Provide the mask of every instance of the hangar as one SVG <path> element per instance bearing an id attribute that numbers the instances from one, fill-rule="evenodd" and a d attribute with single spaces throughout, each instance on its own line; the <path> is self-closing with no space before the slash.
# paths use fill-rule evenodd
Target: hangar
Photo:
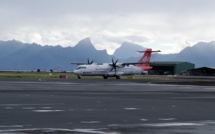
<path id="1" fill-rule="evenodd" d="M 164 61 L 161 61 L 157 62 L 151 62 L 150 65 L 151 66 L 153 67 L 151 71 L 150 69 L 148 73 L 151 74 L 166 75 L 172 75 L 181 74 L 187 71 L 188 70 L 193 69 L 195 68 L 195 64 L 187 62 L 177 61 L 172 61 L 168 62 Z"/>
<path id="2" fill-rule="evenodd" d="M 205 67 L 201 67 L 199 68 L 191 69 L 187 71 L 188 76 L 189 75 L 202 76 L 215 76 L 215 68 Z"/>

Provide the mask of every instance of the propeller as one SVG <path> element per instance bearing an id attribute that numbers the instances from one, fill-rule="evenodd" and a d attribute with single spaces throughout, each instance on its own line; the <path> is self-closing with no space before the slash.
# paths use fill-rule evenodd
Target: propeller
<path id="1" fill-rule="evenodd" d="M 113 67 L 111 68 L 110 73 L 114 68 L 115 72 L 115 76 L 116 74 L 116 69 L 120 66 L 117 66 L 118 59 L 117 61 L 116 59 L 115 63 L 112 57 L 112 64 L 108 64 Z"/>
<path id="2" fill-rule="evenodd" d="M 88 57 L 87 64 L 92 64 L 93 62 L 92 60 L 91 63 Z"/>

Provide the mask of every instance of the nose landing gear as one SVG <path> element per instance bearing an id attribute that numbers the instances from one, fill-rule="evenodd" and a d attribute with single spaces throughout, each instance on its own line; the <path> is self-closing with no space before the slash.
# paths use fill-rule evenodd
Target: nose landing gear
<path id="1" fill-rule="evenodd" d="M 120 79 L 121 77 L 120 76 L 116 76 L 116 79 Z"/>

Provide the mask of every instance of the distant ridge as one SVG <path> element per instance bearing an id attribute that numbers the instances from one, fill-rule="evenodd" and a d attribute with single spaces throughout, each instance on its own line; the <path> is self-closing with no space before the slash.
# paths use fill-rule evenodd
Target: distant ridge
<path id="1" fill-rule="evenodd" d="M 134 43 L 128 42 L 123 42 L 121 46 L 114 52 L 114 55 L 108 55 L 106 50 L 96 50 L 90 39 L 91 38 L 85 38 L 77 43 L 74 47 L 49 46 L 42 46 L 38 44 L 34 43 L 31 44 L 27 43 L 23 43 L 15 40 L 5 41 L 0 41 L 0 70 L 34 70 L 38 69 L 45 70 L 50 70 L 50 69 L 62 71 L 72 71 L 76 67 L 69 64 L 72 62 L 87 62 L 87 59 L 94 60 L 94 62 L 105 63 L 103 62 L 110 63 L 112 58 L 119 59 L 119 62 L 125 62 L 130 61 L 135 62 L 139 59 L 142 54 L 139 55 L 135 52 L 138 50 L 142 50 L 146 49 L 146 48 Z M 213 41 L 208 43 L 204 42 L 200 42 L 191 47 L 187 47 L 180 52 L 176 54 L 162 54 L 156 53 L 152 55 L 152 61 L 185 61 L 193 63 L 198 67 L 206 66 L 211 67 L 215 67 L 215 63 L 214 59 L 215 55 L 215 42 Z"/>
<path id="2" fill-rule="evenodd" d="M 84 38 L 86 39 L 81 40 L 77 43 L 78 44 L 74 46 L 74 49 L 80 49 L 85 50 L 96 51 L 96 50 L 93 44 L 92 43 L 90 38 Z"/>
<path id="3" fill-rule="evenodd" d="M 191 47 L 187 47 L 177 54 L 178 55 L 174 58 L 172 59 L 175 60 L 186 61 L 191 62 L 196 64 L 196 67 L 208 66 L 209 67 L 215 67 L 215 59 L 214 61 L 215 53 L 215 42 L 213 41 L 208 43 L 202 42 L 200 42 Z"/>
<path id="4" fill-rule="evenodd" d="M 141 46 L 140 45 L 129 42 L 123 42 L 121 46 L 115 50 L 114 54 L 113 55 L 118 58 L 121 59 L 127 59 L 133 57 L 138 57 L 142 55 L 142 54 L 137 53 L 138 50 L 142 50 L 140 51 L 146 50 L 146 48 Z"/>
<path id="5" fill-rule="evenodd" d="M 95 61 L 96 62 L 109 62 L 111 58 L 111 56 L 107 54 L 107 50 L 96 50 L 92 43 L 91 44 L 90 38 L 87 38 L 82 40 L 74 47 L 64 47 L 66 48 L 59 46 L 42 46 L 38 44 L 34 43 L 31 44 L 27 43 L 22 43 L 18 41 L 13 40 L 11 41 L 0 41 L 0 61 L 1 63 L 0 70 L 35 70 L 39 69 L 44 70 L 50 70 L 50 69 L 63 71 L 68 70 L 73 71 L 75 66 L 70 65 L 71 62 L 86 62 L 88 58 Z"/>

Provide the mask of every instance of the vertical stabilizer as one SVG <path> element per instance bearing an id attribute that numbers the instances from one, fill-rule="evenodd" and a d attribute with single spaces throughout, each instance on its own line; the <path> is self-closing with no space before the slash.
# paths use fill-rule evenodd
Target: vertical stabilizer
<path id="1" fill-rule="evenodd" d="M 151 57 L 152 49 L 150 48 L 148 48 L 144 53 L 140 60 L 137 62 L 140 63 L 144 63 L 145 66 L 149 66 L 150 59 Z M 140 65 L 142 64 L 138 64 Z M 139 52 L 140 52 L 140 51 L 139 50 Z"/>
<path id="2" fill-rule="evenodd" d="M 143 56 L 141 58 L 138 62 L 139 63 L 143 63 L 141 64 L 137 64 L 137 67 L 143 68 L 142 69 L 147 71 L 148 70 L 152 69 L 151 65 L 150 67 L 149 65 L 151 57 L 151 53 L 154 52 L 162 52 L 160 50 L 156 51 L 152 51 L 152 50 L 153 49 L 149 48 L 145 51 L 137 51 L 140 52 L 144 52 Z"/>

